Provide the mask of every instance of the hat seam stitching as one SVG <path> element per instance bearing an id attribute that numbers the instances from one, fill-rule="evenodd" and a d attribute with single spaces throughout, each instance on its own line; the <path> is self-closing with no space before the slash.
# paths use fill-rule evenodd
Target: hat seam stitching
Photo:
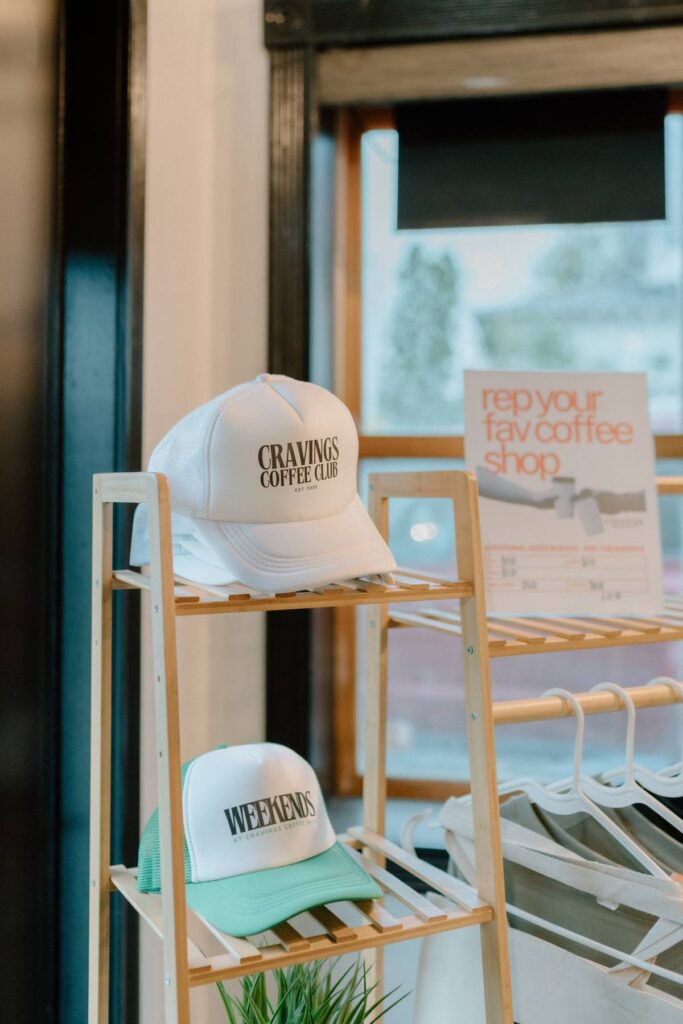
<path id="1" fill-rule="evenodd" d="M 345 872 L 342 876 L 323 882 L 319 882 L 312 884 L 302 884 L 294 889 L 290 889 L 287 893 L 279 897 L 271 895 L 259 898 L 243 898 L 238 895 L 232 900 L 235 909 L 243 908 L 248 909 L 262 905 L 275 906 L 282 906 L 287 904 L 292 896 L 299 893 L 315 895 L 321 891 L 329 890 L 331 884 L 351 884 L 356 881 L 365 881 L 360 872 Z M 191 883 L 202 885 L 211 884 L 211 880 L 203 883 Z M 334 902 L 331 896 L 329 902 Z"/>
<path id="2" fill-rule="evenodd" d="M 211 501 L 210 450 L 216 427 L 223 409 L 223 404 L 218 404 L 213 420 L 208 429 L 206 443 L 204 449 L 205 472 L 204 477 L 204 510 L 208 513 Z"/>
<path id="3" fill-rule="evenodd" d="M 300 561 L 296 559 L 278 559 L 279 565 L 256 559 L 252 560 L 249 567 L 273 575 L 277 574 L 296 573 L 297 569 L 302 572 L 308 572 L 312 569 L 326 570 L 340 565 L 347 566 L 350 560 L 348 556 L 341 563 L 339 559 L 333 559 L 324 561 L 312 560 Z M 368 562 L 362 562 L 363 568 L 359 568 L 355 574 L 365 575 L 369 573 L 391 571 L 387 566 L 382 569 L 374 569 L 368 568 Z M 362 555 L 362 550 L 353 548 L 353 552 L 358 551 L 358 558 Z M 239 548 L 238 553 L 246 556 L 246 552 Z M 338 575 L 344 572 L 340 567 Z M 355 565 L 355 557 L 350 564 Z"/>
<path id="4" fill-rule="evenodd" d="M 331 557 L 323 561 L 316 559 L 274 558 L 272 562 L 260 559 L 251 554 L 249 549 L 241 548 L 236 544 L 237 553 L 249 558 L 250 567 L 272 574 L 283 574 L 288 572 L 305 571 L 312 569 L 324 570 L 341 565 L 355 564 L 356 558 L 361 558 L 366 549 L 362 547 L 354 548 L 347 552 L 343 560 Z M 367 561 L 362 563 L 363 568 L 358 570 L 360 574 L 364 575 L 370 572 L 391 571 L 387 565 L 382 569 L 369 569 Z"/>
<path id="5" fill-rule="evenodd" d="M 295 413 L 301 423 L 305 422 L 302 414 L 296 407 L 293 402 L 279 391 L 273 384 L 272 379 L 264 381 L 280 399 L 286 403 Z"/>
<path id="6" fill-rule="evenodd" d="M 239 541 L 233 540 L 237 552 L 249 560 L 254 568 L 273 573 L 291 571 L 291 566 L 300 566 L 302 570 L 310 567 L 324 569 L 339 564 L 339 558 L 327 558 L 324 562 L 314 557 L 301 558 L 273 555 L 271 561 L 259 556 L 258 549 L 253 549 L 246 545 L 240 545 Z M 347 550 L 346 562 L 357 552 L 361 555 L 365 548 L 363 544 Z M 276 568 L 279 564 L 282 568 Z"/>
<path id="7" fill-rule="evenodd" d="M 328 881 L 332 884 L 335 882 L 345 884 L 358 880 L 373 884 L 373 880 L 361 867 L 357 871 L 352 870 L 325 882 L 317 882 L 310 885 L 306 882 L 306 891 L 311 892 L 328 888 Z M 258 901 L 267 901 L 269 905 L 274 903 L 279 904 L 286 902 L 286 897 L 269 895 L 265 897 L 250 898 L 241 900 L 245 906 L 252 906 Z M 229 876 L 218 879 L 207 880 L 203 882 L 188 882 L 185 886 L 207 886 L 215 882 L 225 881 L 231 878 L 240 878 L 261 872 L 244 872 L 239 875 Z M 288 890 L 289 895 L 301 889 L 304 883 L 293 889 Z M 146 891 L 157 893 L 162 890 L 155 888 Z M 276 871 L 280 868 L 272 868 L 268 869 L 259 869 L 262 871 L 267 870 Z M 306 861 L 297 861 L 292 864 L 304 863 Z M 238 895 L 235 900 L 241 901 Z M 283 865 L 280 867 L 287 867 L 291 865 Z"/>
<path id="8" fill-rule="evenodd" d="M 335 564 L 340 559 L 327 557 L 322 563 L 316 556 L 307 556 L 300 558 L 293 556 L 280 556 L 274 554 L 267 558 L 255 547 L 236 538 L 231 538 L 239 552 L 249 556 L 259 568 L 270 569 L 273 563 L 282 565 L 286 567 L 292 564 L 306 566 L 306 565 L 323 566 Z M 348 555 L 362 549 L 364 545 L 359 545 L 347 550 Z"/>

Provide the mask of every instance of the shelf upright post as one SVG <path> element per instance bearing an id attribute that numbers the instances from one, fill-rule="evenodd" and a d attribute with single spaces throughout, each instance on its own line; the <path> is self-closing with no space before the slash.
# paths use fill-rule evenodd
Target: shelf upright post
<path id="1" fill-rule="evenodd" d="M 459 471 L 451 473 L 458 577 L 472 582 L 473 595 L 460 599 L 463 667 L 474 830 L 477 889 L 480 897 L 494 909 L 493 921 L 480 926 L 486 1017 L 491 1024 L 512 1024 L 512 1000 L 510 980 L 507 921 L 497 785 L 493 712 L 480 524 L 476 478 L 471 473 Z"/>
<path id="2" fill-rule="evenodd" d="M 110 873 L 112 605 L 113 502 L 146 503 L 148 518 L 152 651 L 156 741 L 163 929 L 164 1013 L 166 1024 L 190 1024 L 185 887 L 174 594 L 169 491 L 164 475 L 138 473 L 95 475 L 93 497 L 92 684 L 91 709 L 91 782 L 89 1024 L 107 1024 L 109 993 L 109 904 L 111 888 Z"/>
<path id="3" fill-rule="evenodd" d="M 367 607 L 367 628 L 365 632 L 365 721 L 363 787 L 363 826 L 379 835 L 385 835 L 386 776 L 386 730 L 388 667 L 388 604 L 374 604 Z M 371 478 L 369 486 L 369 513 L 381 535 L 386 539 L 388 534 L 388 502 L 374 485 Z M 366 950 L 364 961 L 370 976 L 370 983 L 377 985 L 380 992 L 383 972 L 383 950 L 377 948 Z M 384 857 L 370 850 L 365 854 L 383 867 Z"/>
<path id="4" fill-rule="evenodd" d="M 184 840 L 182 802 L 174 585 L 172 553 L 170 499 L 167 479 L 161 474 L 148 474 L 149 496 L 147 505 L 151 593 L 152 655 L 157 755 L 157 773 L 163 932 L 164 1003 L 166 1024 L 190 1024 L 184 860 Z"/>
<path id="5" fill-rule="evenodd" d="M 381 835 L 385 835 L 386 767 L 386 740 L 388 629 L 388 604 L 370 604 L 367 609 L 367 620 L 365 662 L 365 734 L 363 788 L 363 823 L 365 827 Z M 375 487 L 371 479 L 369 487 L 369 508 L 370 514 L 381 535 L 386 539 L 388 531 L 388 501 Z"/>
<path id="6" fill-rule="evenodd" d="M 458 578 L 471 584 L 471 595 L 460 599 L 468 744 L 473 809 L 478 896 L 493 908 L 493 921 L 481 925 L 482 961 L 487 1024 L 512 1024 L 512 1003 L 499 809 L 483 570 L 476 480 L 472 474 L 461 471 L 390 473 L 370 475 L 370 513 L 383 538 L 388 539 L 388 499 L 394 497 L 444 498 L 452 501 Z M 365 769 L 363 794 L 365 826 L 383 833 L 386 789 L 386 752 L 385 741 L 388 663 L 388 607 L 372 607 L 367 630 L 366 717 Z"/>

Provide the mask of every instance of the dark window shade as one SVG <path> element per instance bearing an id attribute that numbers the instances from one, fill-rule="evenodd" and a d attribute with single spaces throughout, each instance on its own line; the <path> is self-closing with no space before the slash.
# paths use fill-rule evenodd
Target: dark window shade
<path id="1" fill-rule="evenodd" d="M 398 109 L 399 155 L 397 226 L 404 229 L 651 220 L 665 217 L 664 122 L 667 106 L 667 90 L 649 89 L 406 105 Z"/>

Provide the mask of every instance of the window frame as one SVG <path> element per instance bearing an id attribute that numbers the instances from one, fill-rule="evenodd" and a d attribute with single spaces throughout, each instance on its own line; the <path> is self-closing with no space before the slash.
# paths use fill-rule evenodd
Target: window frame
<path id="1" fill-rule="evenodd" d="M 347 107 L 336 110 L 335 138 L 336 142 L 334 203 L 333 342 L 333 366 L 335 391 L 351 411 L 359 430 L 359 459 L 464 459 L 464 435 L 376 435 L 363 433 L 361 417 L 362 383 L 362 223 L 361 144 L 363 134 L 369 130 L 395 128 L 394 110 L 389 107 Z M 356 797 L 362 793 L 362 778 L 356 767 L 357 732 L 356 725 L 356 666 L 357 662 L 356 617 L 353 609 L 334 609 L 332 648 L 333 654 L 332 688 L 333 790 L 337 796 Z M 387 776 L 388 796 L 397 798 L 441 800 L 470 790 L 466 779 L 403 778 Z M 655 450 L 658 461 L 683 459 L 683 434 L 656 434 Z M 683 111 L 682 93 L 671 89 L 669 111 Z"/>

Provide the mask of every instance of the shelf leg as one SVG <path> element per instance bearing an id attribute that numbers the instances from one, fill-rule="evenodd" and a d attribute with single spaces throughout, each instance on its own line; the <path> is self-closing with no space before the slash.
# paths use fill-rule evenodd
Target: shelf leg
<path id="1" fill-rule="evenodd" d="M 107 1024 L 109 995 L 110 878 L 111 702 L 112 652 L 112 504 L 102 502 L 99 478 L 95 476 L 93 488 L 92 577 L 92 610 L 90 800 L 89 941 L 88 1024 Z"/>
<path id="2" fill-rule="evenodd" d="M 386 714 L 388 666 L 388 618 L 385 606 L 372 605 L 367 608 L 367 619 L 365 663 L 365 733 L 363 787 L 363 825 L 381 836 L 385 834 L 386 776 Z M 383 949 L 371 948 L 365 951 L 363 958 L 370 985 L 377 985 L 377 998 L 383 992 Z M 385 859 L 374 851 L 366 850 L 366 855 L 382 865 Z"/>
<path id="3" fill-rule="evenodd" d="M 367 611 L 367 628 L 365 634 L 365 733 L 363 787 L 363 822 L 365 827 L 381 835 L 385 835 L 386 781 L 386 729 L 388 670 L 388 605 L 369 605 Z M 377 493 L 371 483 L 369 507 L 371 516 L 383 537 L 388 536 L 388 500 Z M 370 984 L 376 984 L 378 995 L 382 993 L 383 973 L 383 949 L 373 948 L 366 951 L 364 958 Z M 383 865 L 384 859 L 372 851 L 366 851 L 368 856 Z"/>
<path id="4" fill-rule="evenodd" d="M 187 955 L 187 929 L 184 868 L 184 841 L 182 805 L 174 591 L 169 494 L 166 478 L 155 476 L 148 503 L 148 522 L 151 582 L 152 656 L 154 683 L 162 902 L 165 1024 L 189 1024 L 189 981 Z"/>
<path id="5" fill-rule="evenodd" d="M 459 578 L 473 581 L 473 597 L 461 600 L 462 643 L 475 844 L 477 886 L 480 897 L 494 909 L 494 919 L 480 928 L 487 1024 L 513 1024 L 503 866 L 500 826 L 490 672 L 480 529 L 475 479 L 470 473 L 454 473 L 453 495 L 458 569 Z"/>

